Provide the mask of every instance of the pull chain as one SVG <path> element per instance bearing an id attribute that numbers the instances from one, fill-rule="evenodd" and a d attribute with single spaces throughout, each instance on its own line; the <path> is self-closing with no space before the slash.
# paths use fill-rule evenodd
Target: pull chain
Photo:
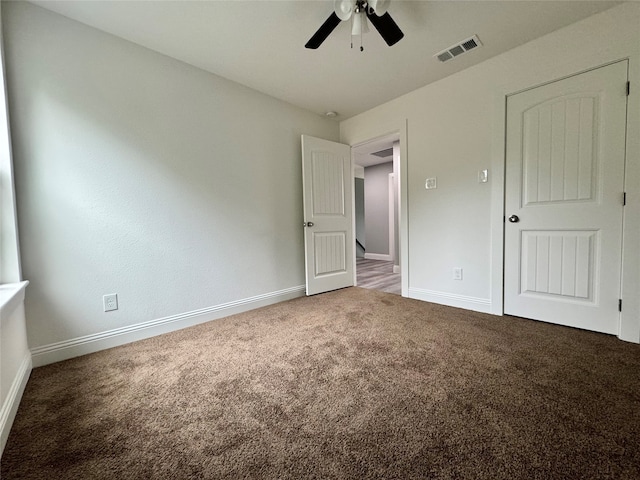
<path id="1" fill-rule="evenodd" d="M 353 49 L 353 36 L 351 31 L 350 33 L 350 39 L 351 49 Z M 353 23 L 353 20 L 352 21 Z"/>

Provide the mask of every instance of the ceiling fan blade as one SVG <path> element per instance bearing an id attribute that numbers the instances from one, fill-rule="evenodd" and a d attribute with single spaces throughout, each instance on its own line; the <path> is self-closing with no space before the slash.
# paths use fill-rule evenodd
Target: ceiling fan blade
<path id="1" fill-rule="evenodd" d="M 305 48 L 313 49 L 317 49 L 326 39 L 337 26 L 341 21 L 334 11 L 332 13 L 306 44 Z"/>
<path id="2" fill-rule="evenodd" d="M 404 37 L 403 33 L 395 22 L 388 13 L 385 13 L 381 16 L 377 16 L 375 13 L 367 11 L 367 17 L 389 46 L 392 46 Z"/>

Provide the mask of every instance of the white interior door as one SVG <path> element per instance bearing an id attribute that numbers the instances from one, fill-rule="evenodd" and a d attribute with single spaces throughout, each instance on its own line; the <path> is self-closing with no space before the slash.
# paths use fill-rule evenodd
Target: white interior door
<path id="1" fill-rule="evenodd" d="M 507 100 L 507 134 L 505 212 L 505 264 L 504 311 L 508 314 L 612 334 L 618 334 L 621 262 L 625 146 L 627 62 L 623 61 L 511 96 Z"/>
<path id="2" fill-rule="evenodd" d="M 346 145 L 304 135 L 302 141 L 303 197 L 305 242 L 306 294 L 311 295 L 354 285 L 354 248 L 352 214 L 352 199 L 351 148 Z"/>

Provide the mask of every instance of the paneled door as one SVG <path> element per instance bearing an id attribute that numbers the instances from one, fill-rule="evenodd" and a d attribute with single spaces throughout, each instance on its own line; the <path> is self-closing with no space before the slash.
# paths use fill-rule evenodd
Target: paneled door
<path id="1" fill-rule="evenodd" d="M 305 243 L 306 290 L 307 296 L 354 285 L 354 248 L 352 214 L 352 193 L 351 150 L 350 146 L 304 135 L 302 139 L 303 198 Z"/>
<path id="2" fill-rule="evenodd" d="M 505 258 L 504 313 L 512 315 L 611 334 L 618 334 L 621 263 L 625 146 L 627 61 L 622 61 L 511 96 L 507 100 L 506 181 L 505 194 Z"/>

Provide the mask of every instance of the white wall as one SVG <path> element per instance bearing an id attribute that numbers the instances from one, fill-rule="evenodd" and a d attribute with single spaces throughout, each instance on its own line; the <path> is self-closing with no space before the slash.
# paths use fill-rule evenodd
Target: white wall
<path id="1" fill-rule="evenodd" d="M 640 27 L 640 3 L 630 2 L 606 11 L 512 50 L 483 63 L 408 94 L 341 123 L 341 140 L 352 145 L 364 141 L 372 132 L 384 130 L 390 124 L 407 123 L 407 157 L 401 183 L 406 182 L 408 203 L 407 208 L 408 252 L 408 294 L 412 297 L 498 314 L 502 312 L 502 252 L 505 95 L 624 58 L 629 58 L 632 93 L 629 99 L 627 182 L 628 203 L 625 212 L 625 242 L 623 300 L 621 339 L 640 342 Z M 487 185 L 477 183 L 477 171 L 489 168 L 490 180 Z M 424 187 L 426 177 L 437 177 L 438 189 L 426 191 Z M 454 266 L 464 268 L 464 281 L 452 280 Z"/>
<path id="2" fill-rule="evenodd" d="M 94 350 L 97 342 L 104 348 L 103 332 L 127 335 L 143 322 L 179 320 L 184 317 L 210 318 L 219 310 L 229 314 L 227 307 L 251 306 L 303 293 L 304 277 L 300 135 L 304 133 L 336 141 L 340 134 L 336 123 L 159 54 L 21 1 L 3 4 L 6 52 L 18 211 L 24 277 L 31 281 L 26 301 L 28 336 L 31 349 L 38 354 L 67 349 L 36 364 Z M 117 292 L 120 310 L 103 313 L 102 295 Z"/>
<path id="3" fill-rule="evenodd" d="M 370 255 L 380 255 L 392 258 L 392 253 L 389 248 L 389 174 L 393 172 L 393 162 L 389 162 L 371 166 L 365 168 L 364 187 L 364 200 L 366 251 L 365 258 L 374 258 Z"/>

